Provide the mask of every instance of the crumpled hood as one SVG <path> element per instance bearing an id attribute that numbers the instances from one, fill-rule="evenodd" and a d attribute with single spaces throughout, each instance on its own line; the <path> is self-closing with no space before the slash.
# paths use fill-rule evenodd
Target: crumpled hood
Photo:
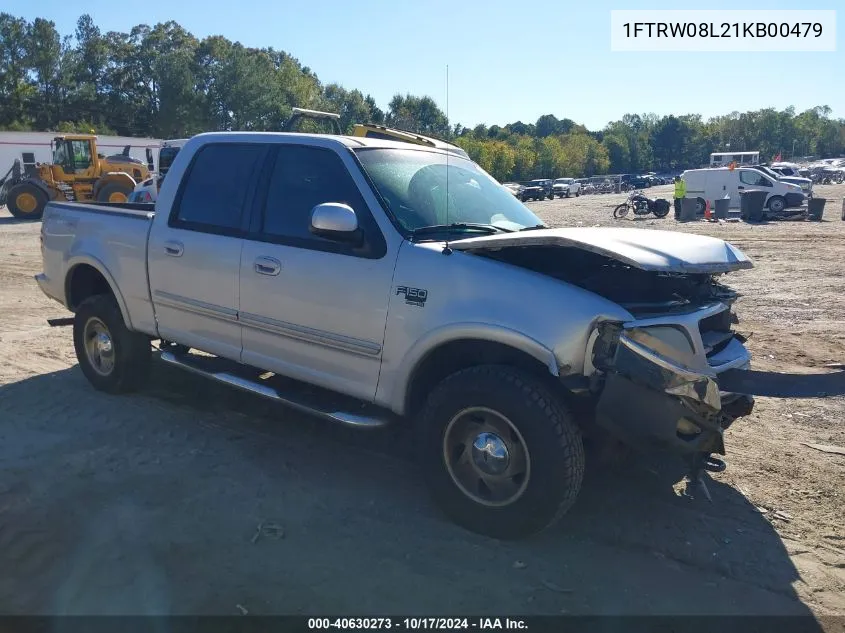
<path id="1" fill-rule="evenodd" d="M 721 239 L 681 232 L 627 228 L 562 228 L 498 234 L 449 242 L 452 250 L 472 251 L 495 250 L 506 248 L 533 246 L 575 248 L 599 254 L 643 270 L 660 272 L 713 274 L 754 267 L 751 260 L 737 248 Z"/>

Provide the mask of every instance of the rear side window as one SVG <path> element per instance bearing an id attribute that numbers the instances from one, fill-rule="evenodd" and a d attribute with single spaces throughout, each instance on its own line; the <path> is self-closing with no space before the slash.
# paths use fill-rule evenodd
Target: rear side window
<path id="1" fill-rule="evenodd" d="M 192 230 L 220 233 L 238 232 L 241 227 L 249 192 L 253 191 L 266 149 L 264 145 L 252 144 L 219 143 L 208 145 L 199 150 L 186 174 L 171 220 L 171 224 Z"/>

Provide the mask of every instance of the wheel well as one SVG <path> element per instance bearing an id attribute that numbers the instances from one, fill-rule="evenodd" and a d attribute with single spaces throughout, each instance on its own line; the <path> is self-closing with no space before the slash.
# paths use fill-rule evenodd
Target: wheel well
<path id="1" fill-rule="evenodd" d="M 68 277 L 66 289 L 66 296 L 68 305 L 71 310 L 75 310 L 84 300 L 92 296 L 103 294 L 113 295 L 112 290 L 107 280 L 97 269 L 90 265 L 86 264 L 80 264 L 72 269 Z"/>
<path id="2" fill-rule="evenodd" d="M 483 340 L 460 340 L 443 344 L 425 356 L 413 372 L 406 395 L 405 411 L 409 413 L 419 411 L 427 395 L 438 383 L 455 372 L 474 366 L 486 364 L 506 365 L 519 368 L 536 376 L 543 382 L 550 383 L 555 381 L 547 366 L 532 355 L 504 344 Z"/>

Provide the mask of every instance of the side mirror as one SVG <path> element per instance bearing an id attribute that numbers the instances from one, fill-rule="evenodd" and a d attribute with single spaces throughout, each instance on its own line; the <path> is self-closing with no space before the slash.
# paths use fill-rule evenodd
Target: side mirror
<path id="1" fill-rule="evenodd" d="M 363 235 L 359 228 L 357 217 L 354 210 L 350 206 L 340 203 L 321 203 L 312 208 L 310 232 L 314 234 L 328 239 L 359 244 L 363 241 Z"/>

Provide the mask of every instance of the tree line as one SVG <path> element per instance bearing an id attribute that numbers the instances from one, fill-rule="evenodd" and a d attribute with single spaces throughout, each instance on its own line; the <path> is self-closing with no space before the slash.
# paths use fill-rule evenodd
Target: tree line
<path id="1" fill-rule="evenodd" d="M 176 139 L 211 130 L 280 130 L 294 106 L 337 112 L 346 131 L 356 122 L 378 123 L 453 140 L 486 170 L 501 181 L 548 177 L 678 170 L 707 163 L 710 152 L 759 150 L 768 160 L 779 154 L 785 159 L 797 155 L 834 156 L 845 153 L 845 120 L 831 118 L 831 109 L 824 105 L 802 112 L 769 108 L 706 119 L 694 114 L 682 115 L 628 114 L 595 132 L 568 119 L 545 114 L 533 123 L 467 127 L 451 123 L 432 97 L 396 94 L 382 111 L 370 95 L 334 83 L 322 84 L 314 71 L 285 51 L 269 48 L 249 48 L 219 35 L 198 39 L 174 21 L 148 26 L 141 23 L 127 32 L 102 32 L 89 15 L 80 16 L 73 34 L 61 36 L 54 22 L 37 17 L 33 22 L 0 12 L 0 130 L 95 131 L 99 133 Z"/>

